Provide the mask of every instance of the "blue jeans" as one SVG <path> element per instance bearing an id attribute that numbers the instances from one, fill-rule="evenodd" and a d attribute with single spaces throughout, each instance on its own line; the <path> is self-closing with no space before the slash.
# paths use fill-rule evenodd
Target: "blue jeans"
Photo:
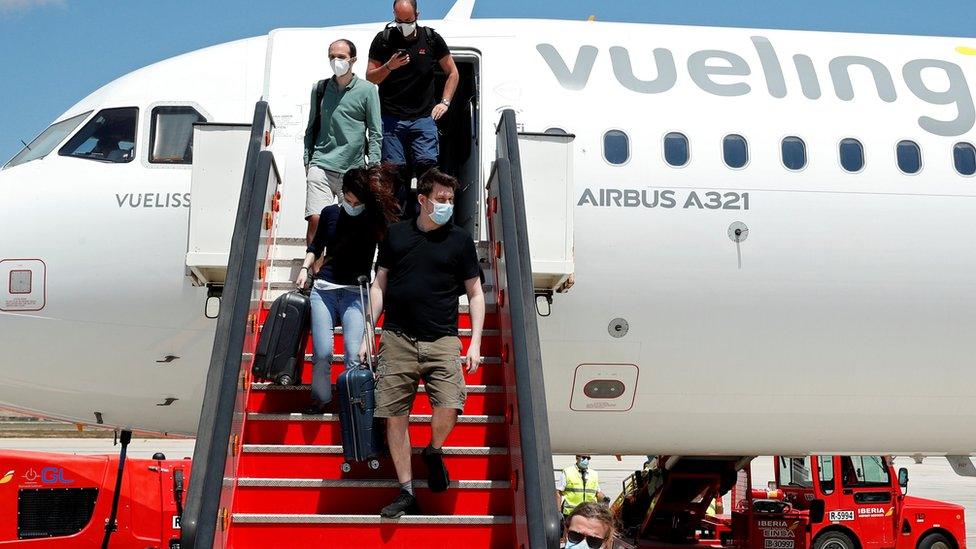
<path id="1" fill-rule="evenodd" d="M 439 150 L 439 140 L 437 127 L 432 117 L 429 116 L 415 120 L 402 120 L 392 116 L 382 116 L 383 133 L 382 150 L 382 160 L 401 166 L 408 165 L 407 149 L 412 153 L 412 164 L 434 166 L 438 164 Z"/>
<path id="2" fill-rule="evenodd" d="M 343 328 L 345 363 L 347 369 L 359 366 L 358 352 L 363 340 L 364 332 L 364 314 L 362 301 L 358 289 L 340 289 L 323 291 L 313 288 L 310 295 L 313 346 L 314 348 L 312 386 L 313 404 L 322 405 L 329 403 L 332 399 L 331 368 L 334 344 L 334 327 L 339 320 Z"/>

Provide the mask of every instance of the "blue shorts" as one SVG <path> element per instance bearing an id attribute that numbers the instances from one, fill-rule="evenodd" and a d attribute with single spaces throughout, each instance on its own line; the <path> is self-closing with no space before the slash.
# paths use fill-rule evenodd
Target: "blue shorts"
<path id="1" fill-rule="evenodd" d="M 407 149 L 411 151 L 413 164 L 427 164 L 434 165 L 438 164 L 439 148 L 439 140 L 437 127 L 432 117 L 427 117 L 414 120 L 403 120 L 390 116 L 382 116 L 383 127 L 382 160 L 388 162 L 402 166 L 408 164 Z"/>

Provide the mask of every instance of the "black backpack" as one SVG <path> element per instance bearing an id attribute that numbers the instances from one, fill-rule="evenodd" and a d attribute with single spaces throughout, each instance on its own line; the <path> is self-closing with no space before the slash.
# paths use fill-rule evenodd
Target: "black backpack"
<path id="1" fill-rule="evenodd" d="M 312 105 L 311 108 L 315 109 L 315 115 L 311 129 L 312 145 L 313 151 L 318 139 L 321 123 L 321 106 L 324 96 L 328 79 L 317 81 L 316 88 L 315 100 Z M 312 161 L 310 157 L 308 161 Z"/>

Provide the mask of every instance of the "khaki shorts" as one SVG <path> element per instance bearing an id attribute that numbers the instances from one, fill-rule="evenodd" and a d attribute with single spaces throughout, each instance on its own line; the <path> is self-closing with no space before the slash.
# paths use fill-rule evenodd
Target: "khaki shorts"
<path id="1" fill-rule="evenodd" d="M 343 174 L 312 165 L 307 171 L 307 188 L 305 220 L 314 215 L 320 215 L 323 209 L 328 206 L 336 203 L 336 197 L 342 202 L 342 184 Z"/>
<path id="2" fill-rule="evenodd" d="M 392 417 L 409 415 L 420 380 L 424 380 L 427 394 L 433 407 L 463 410 L 466 397 L 466 389 L 459 357 L 462 347 L 459 338 L 454 336 L 443 337 L 433 342 L 419 341 L 402 334 L 384 330 L 382 334 L 377 372 L 379 376 L 375 391 L 376 407 L 374 417 Z"/>

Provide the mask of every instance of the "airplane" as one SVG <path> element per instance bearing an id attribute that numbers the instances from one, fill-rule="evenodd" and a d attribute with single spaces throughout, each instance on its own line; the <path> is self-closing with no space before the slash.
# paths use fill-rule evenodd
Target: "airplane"
<path id="1" fill-rule="evenodd" d="M 461 86 L 442 129 L 450 166 L 462 179 L 458 220 L 479 240 L 486 239 L 484 184 L 494 156 L 494 124 L 503 109 L 514 109 L 524 132 L 572 135 L 574 286 L 553 298 L 550 314 L 539 321 L 552 450 L 557 453 L 724 455 L 880 454 L 969 455 L 976 451 L 976 369 L 971 368 L 976 329 L 976 173 L 975 39 L 573 21 L 470 19 L 470 3 L 462 2 L 442 20 L 422 22 L 445 36 L 461 72 Z M 258 99 L 268 100 L 278 126 L 273 147 L 284 181 L 280 233 L 298 240 L 305 235 L 302 143 L 313 82 L 331 76 L 325 52 L 332 41 L 347 37 L 359 47 L 356 74 L 364 76 L 369 45 L 384 23 L 282 29 L 163 60 L 110 82 L 67 110 L 0 171 L 0 344 L 0 408 L 71 422 L 178 436 L 195 435 L 216 322 L 205 314 L 207 291 L 187 278 L 186 258 L 192 160 L 189 138 L 194 122 L 248 123 Z M 590 380 L 616 378 L 621 394 L 608 406 L 582 390 Z"/>

